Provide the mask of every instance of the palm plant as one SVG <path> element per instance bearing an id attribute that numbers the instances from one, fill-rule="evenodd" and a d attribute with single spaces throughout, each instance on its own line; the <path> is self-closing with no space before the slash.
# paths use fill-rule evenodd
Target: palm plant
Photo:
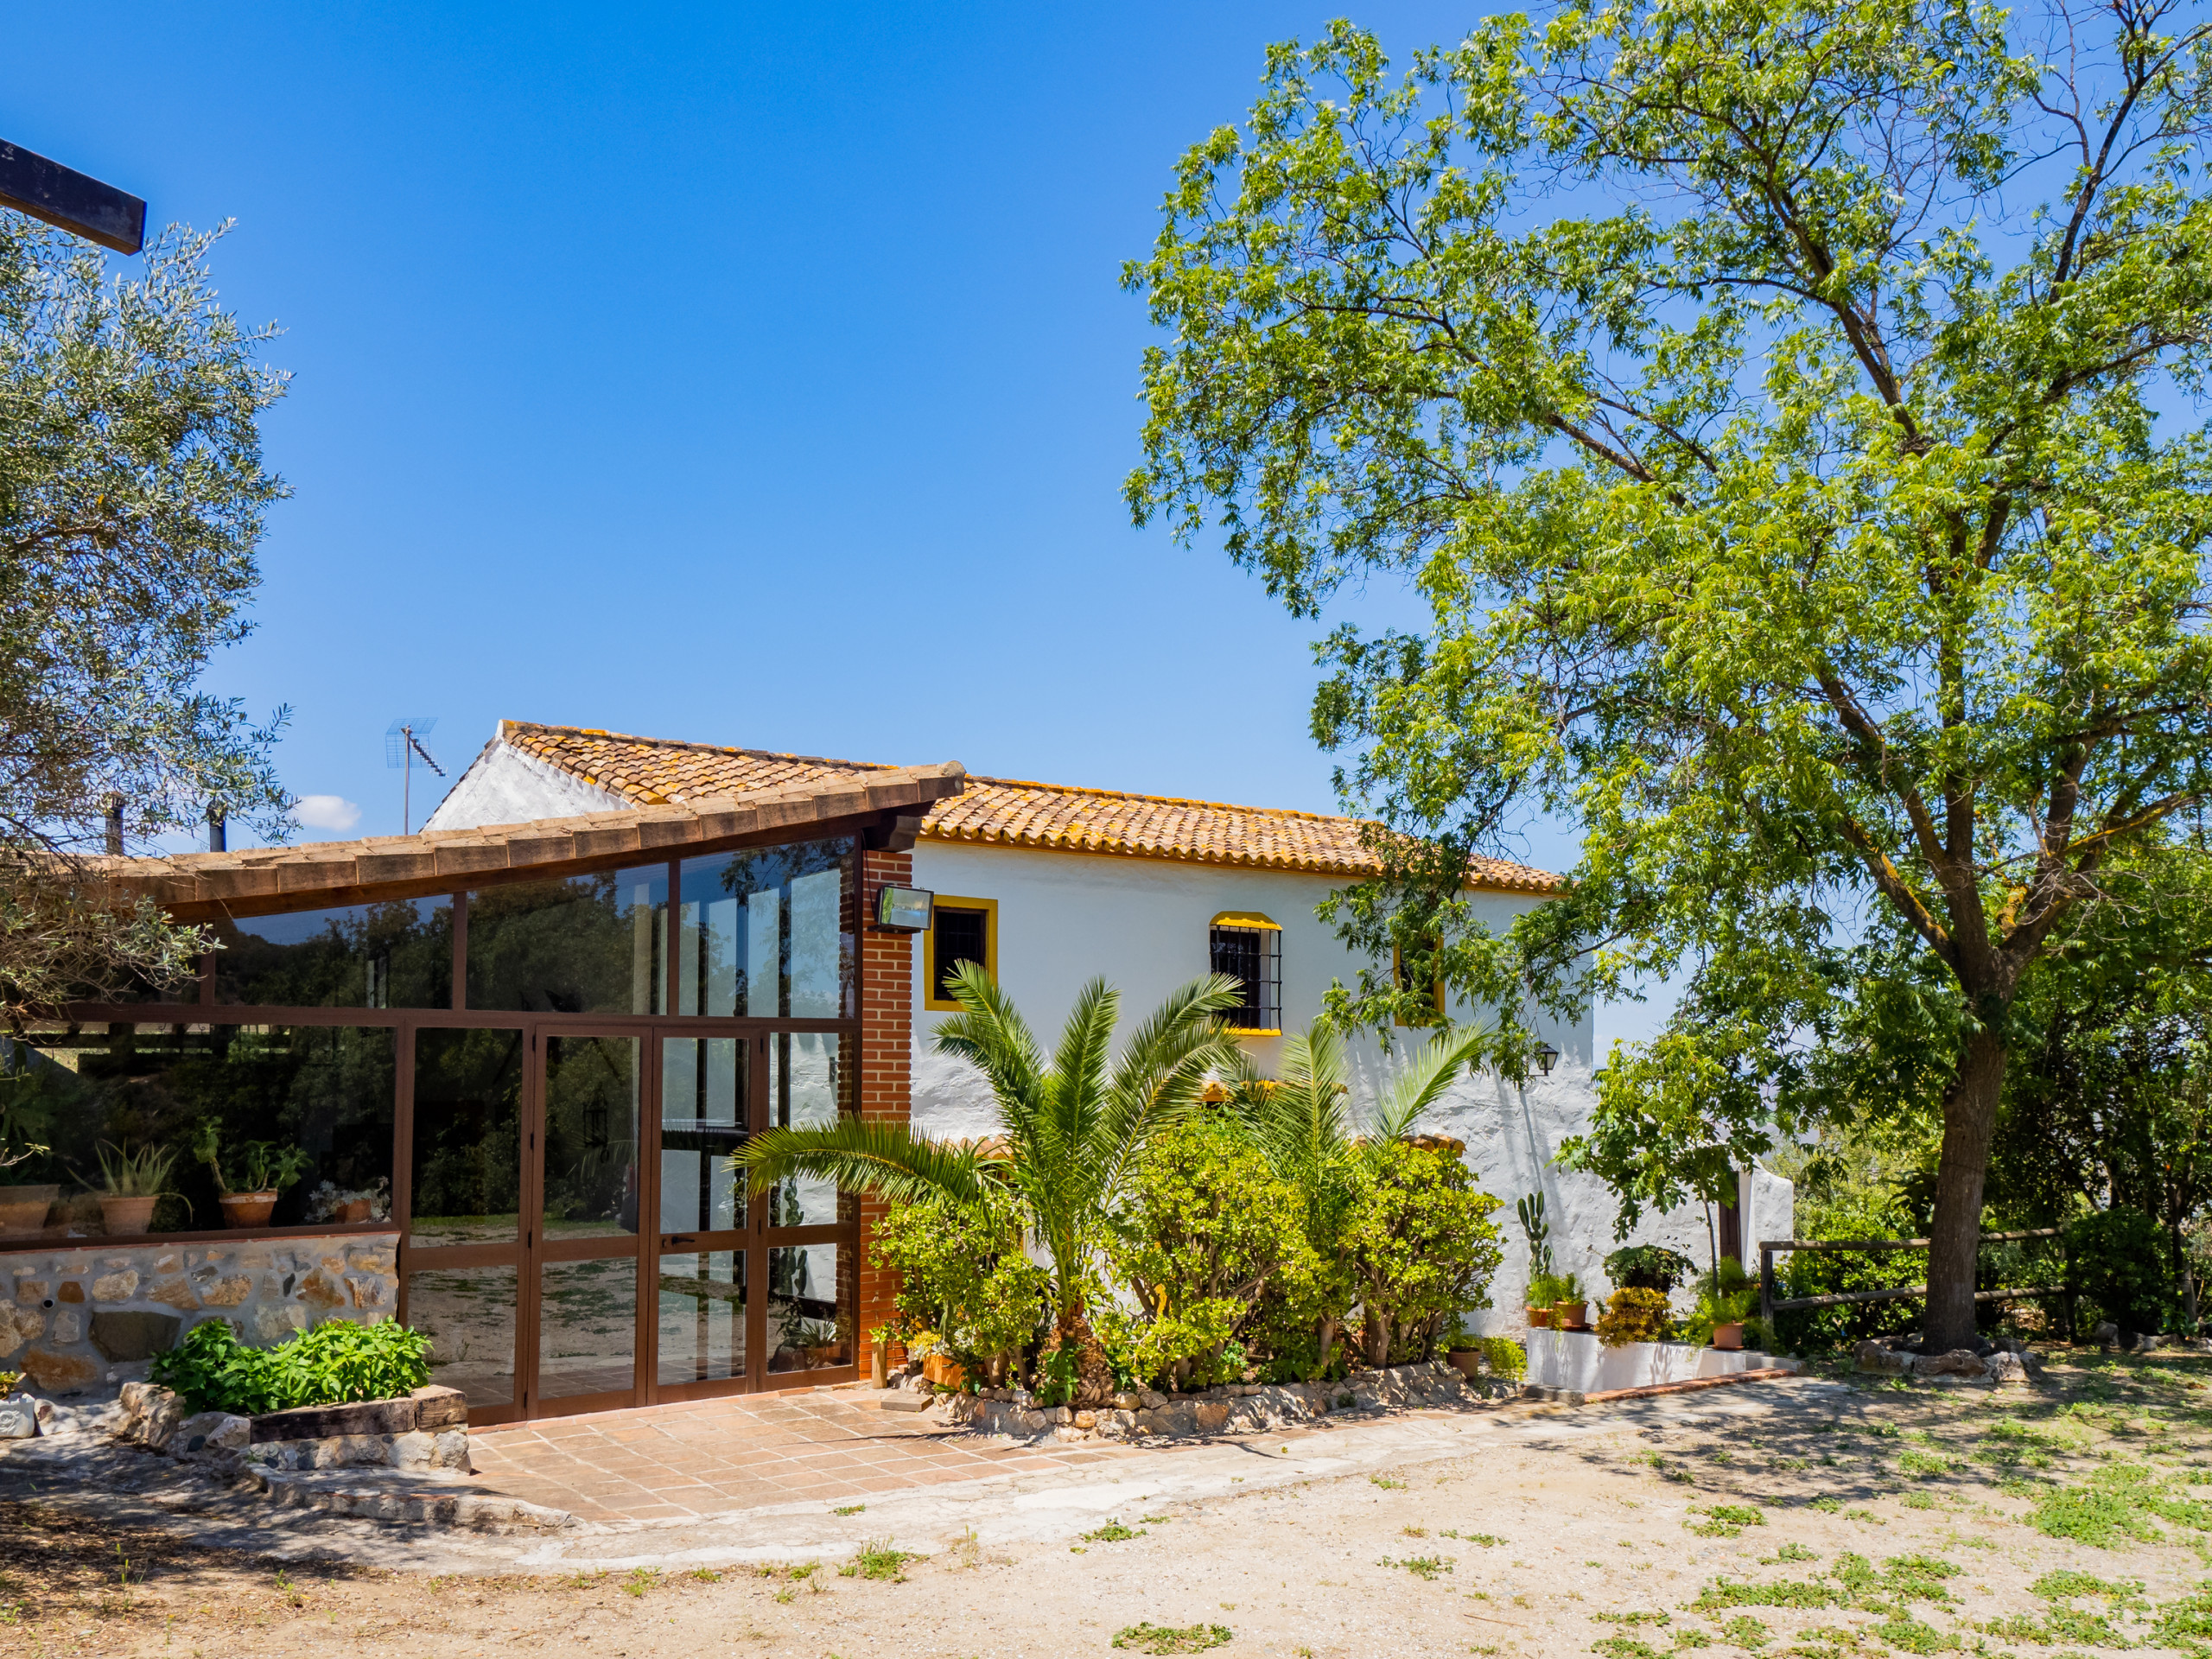
<path id="1" fill-rule="evenodd" d="M 1438 1032 L 1386 1089 L 1371 1122 L 1363 1128 L 1348 1114 L 1349 1067 L 1344 1039 L 1324 1018 L 1284 1043 L 1279 1079 L 1262 1079 L 1248 1057 L 1239 1053 L 1234 1070 L 1233 1109 L 1277 1174 L 1296 1192 L 1308 1241 L 1340 1287 L 1351 1282 L 1351 1231 L 1345 1221 L 1361 1191 L 1364 1164 L 1373 1165 L 1383 1147 L 1408 1135 L 1461 1072 L 1480 1060 L 1496 1034 L 1485 1027 Z M 1340 1293 L 1317 1324 L 1315 1377 L 1325 1372 L 1339 1332 Z"/>
<path id="2" fill-rule="evenodd" d="M 796 1175 L 830 1179 L 901 1203 L 938 1194 L 963 1204 L 978 1204 L 989 1181 L 1003 1182 L 1021 1204 L 1027 1230 L 1049 1259 L 1056 1334 L 1062 1351 L 1076 1351 L 1079 1401 L 1096 1404 L 1111 1394 L 1112 1376 L 1089 1318 L 1085 1300 L 1099 1244 L 1122 1198 L 1134 1165 L 1149 1140 L 1195 1107 L 1209 1076 L 1236 1065 L 1240 1055 L 1219 1019 L 1242 1003 L 1236 980 L 1212 975 L 1178 988 L 1115 1056 L 1109 1055 L 1119 1014 L 1119 994 L 1098 979 L 1083 988 L 1050 1058 L 1003 992 L 975 964 L 964 963 L 946 981 L 963 1011 L 938 1027 L 934 1048 L 972 1062 L 988 1079 L 999 1117 L 999 1134 L 979 1145 L 950 1146 L 917 1136 L 907 1125 L 848 1116 L 823 1127 L 772 1129 L 751 1139 L 730 1160 L 757 1193 Z"/>

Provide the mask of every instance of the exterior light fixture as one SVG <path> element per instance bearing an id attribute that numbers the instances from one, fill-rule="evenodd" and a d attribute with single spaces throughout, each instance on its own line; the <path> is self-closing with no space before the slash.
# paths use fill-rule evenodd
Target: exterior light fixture
<path id="1" fill-rule="evenodd" d="M 879 930 L 911 933 L 925 931 L 931 926 L 935 893 L 929 890 L 887 886 L 879 889 L 874 926 Z"/>
<path id="2" fill-rule="evenodd" d="M 1560 1051 L 1548 1042 L 1540 1042 L 1535 1049 L 1533 1057 L 1541 1075 L 1548 1077 L 1560 1056 Z"/>

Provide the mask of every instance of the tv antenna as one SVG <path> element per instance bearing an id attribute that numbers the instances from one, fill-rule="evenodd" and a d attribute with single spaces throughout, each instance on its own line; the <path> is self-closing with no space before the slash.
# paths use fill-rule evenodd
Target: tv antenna
<path id="1" fill-rule="evenodd" d="M 387 730 L 385 748 L 387 768 L 403 770 L 403 835 L 411 833 L 411 770 L 413 760 L 418 758 L 440 779 L 447 775 L 420 740 L 435 727 L 436 718 L 417 716 L 396 719 Z"/>

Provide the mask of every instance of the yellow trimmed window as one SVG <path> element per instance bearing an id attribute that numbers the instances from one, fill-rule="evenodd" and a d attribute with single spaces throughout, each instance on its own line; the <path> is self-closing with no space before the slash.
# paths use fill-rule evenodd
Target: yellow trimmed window
<path id="1" fill-rule="evenodd" d="M 996 981 L 996 900 L 938 895 L 935 899 L 925 958 L 925 1007 L 930 1011 L 958 1012 L 960 1008 L 944 982 L 963 961 L 977 963 L 988 976 Z"/>
<path id="2" fill-rule="evenodd" d="M 1243 1005 L 1229 1015 L 1229 1029 L 1244 1035 L 1277 1035 L 1281 1030 L 1281 926 L 1262 914 L 1226 912 L 1213 918 L 1210 931 L 1211 971 L 1236 978 L 1243 988 Z"/>

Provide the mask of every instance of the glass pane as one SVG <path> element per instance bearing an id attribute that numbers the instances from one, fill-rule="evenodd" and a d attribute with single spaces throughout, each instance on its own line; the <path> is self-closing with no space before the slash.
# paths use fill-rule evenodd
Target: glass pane
<path id="1" fill-rule="evenodd" d="M 118 1151 L 167 1163 L 158 1202 L 145 1224 L 115 1209 L 118 1232 L 219 1230 L 225 1225 L 215 1172 L 194 1156 L 195 1129 L 203 1120 L 217 1125 L 217 1162 L 231 1191 L 270 1185 L 283 1160 L 294 1164 L 267 1225 L 284 1228 L 338 1218 L 338 1203 L 359 1221 L 389 1218 L 395 1096 L 394 1033 L 385 1027 L 116 1025 L 97 1032 L 32 1031 L 21 1049 L 8 1039 L 6 1065 L 22 1075 L 3 1084 L 25 1138 L 47 1148 L 0 1177 L 10 1184 L 63 1186 L 42 1227 L 71 1236 L 96 1236 L 109 1230 L 98 1194 Z"/>
<path id="2" fill-rule="evenodd" d="M 467 973 L 467 1005 L 470 1008 L 579 1014 L 653 1014 L 664 1011 L 668 866 L 660 864 L 632 870 L 489 888 L 469 895 Z"/>
<path id="3" fill-rule="evenodd" d="M 543 1400 L 634 1389 L 638 1263 L 632 1256 L 548 1265 L 542 1268 L 538 1395 Z"/>
<path id="4" fill-rule="evenodd" d="M 826 1033 L 778 1033 L 769 1039 L 769 1122 L 772 1126 L 800 1128 L 833 1123 L 849 1103 L 838 1037 Z M 768 1225 L 774 1227 L 824 1224 L 856 1217 L 856 1200 L 842 1203 L 835 1183 L 824 1178 L 798 1177 L 779 1183 L 770 1191 Z"/>
<path id="5" fill-rule="evenodd" d="M 440 1008 L 451 1007 L 452 898 L 436 897 L 216 922 L 215 987 L 218 1002 L 271 1007 Z"/>
<path id="6" fill-rule="evenodd" d="M 658 1290 L 658 1379 L 668 1385 L 743 1377 L 746 1370 L 746 1255 L 742 1251 L 662 1255 Z"/>
<path id="7" fill-rule="evenodd" d="M 430 1337 L 430 1382 L 461 1390 L 471 1406 L 503 1406 L 515 1404 L 517 1269 L 511 1266 L 418 1271 L 409 1275 L 408 1319 L 410 1325 Z"/>
<path id="8" fill-rule="evenodd" d="M 544 1103 L 543 1224 L 548 1238 L 634 1234 L 638 1228 L 637 1154 L 642 1039 L 632 1037 L 548 1037 L 545 1040 Z"/>
<path id="9" fill-rule="evenodd" d="M 677 1013 L 713 1016 L 850 1018 L 855 1007 L 852 843 L 848 837 L 684 861 L 680 868 Z"/>
<path id="10" fill-rule="evenodd" d="M 744 1192 L 727 1161 L 744 1139 L 747 1040 L 738 1038 L 664 1039 L 662 1052 L 660 1232 L 686 1234 L 733 1230 L 745 1225 Z"/>
<path id="11" fill-rule="evenodd" d="M 767 1319 L 770 1355 L 767 1369 L 772 1372 L 822 1369 L 854 1363 L 854 1294 L 849 1280 L 853 1253 L 832 1243 L 769 1249 Z"/>
<path id="12" fill-rule="evenodd" d="M 524 1035 L 520 1030 L 418 1029 L 416 1034 L 410 1240 L 416 1246 L 520 1242 L 520 1132 Z"/>

